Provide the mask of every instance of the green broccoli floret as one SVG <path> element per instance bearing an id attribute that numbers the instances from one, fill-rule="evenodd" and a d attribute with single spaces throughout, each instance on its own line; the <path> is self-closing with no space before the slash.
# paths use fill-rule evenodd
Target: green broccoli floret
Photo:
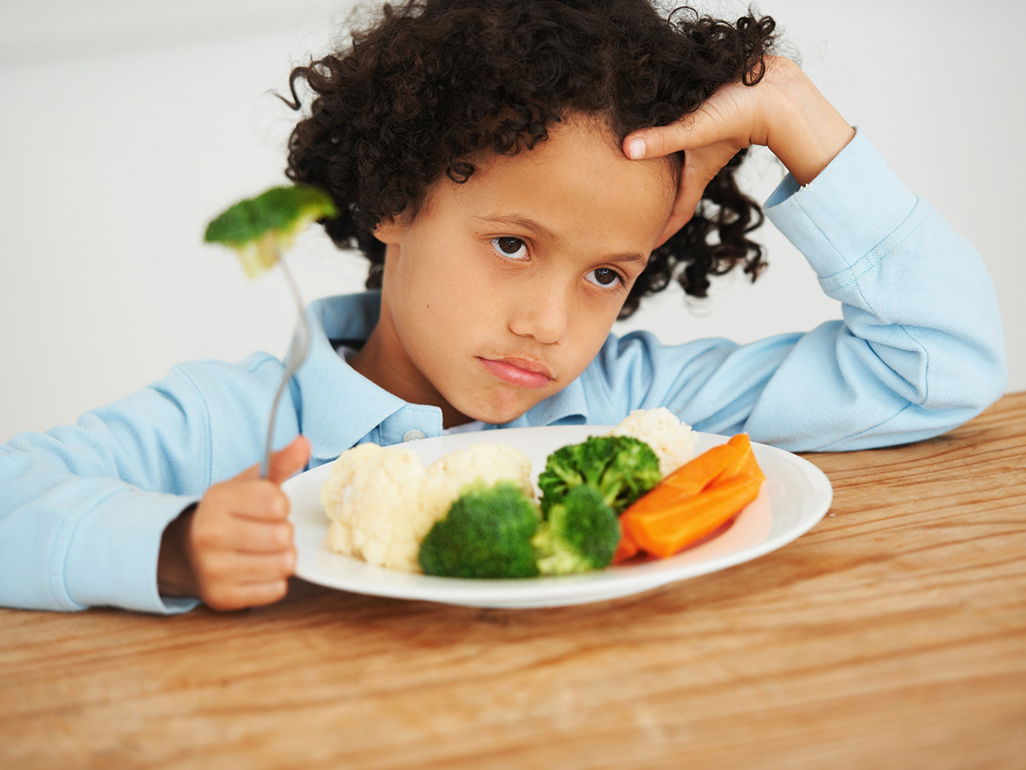
<path id="1" fill-rule="evenodd" d="M 539 476 L 538 485 L 542 492 L 541 507 L 544 514 L 548 515 L 553 505 L 560 502 L 567 493 L 578 485 L 585 484 L 597 488 L 605 503 L 619 516 L 629 505 L 656 485 L 661 479 L 659 461 L 653 450 L 644 442 L 630 436 L 595 436 L 581 443 L 562 447 L 549 455 L 544 471 Z"/>
<path id="2" fill-rule="evenodd" d="M 272 188 L 255 197 L 235 204 L 209 223 L 204 236 L 206 242 L 223 244 L 237 251 L 248 276 L 252 278 L 276 264 L 282 252 L 289 248 L 297 234 L 315 220 L 337 216 L 337 210 L 332 200 L 325 192 L 310 186 L 298 185 Z"/>
<path id="3" fill-rule="evenodd" d="M 621 536 L 618 518 L 612 508 L 608 506 L 597 488 L 583 484 L 574 487 L 557 503 L 550 507 L 547 520 L 543 521 L 532 541 L 537 553 L 538 568 L 542 575 L 564 575 L 602 569 L 610 564 Z"/>
<path id="4" fill-rule="evenodd" d="M 472 486 L 453 503 L 446 516 L 433 525 L 421 544 L 418 557 L 421 568 L 428 575 L 470 578 L 527 578 L 539 575 L 531 539 L 537 530 L 540 518 L 536 505 L 530 500 L 519 485 L 511 482 L 499 482 L 490 487 Z"/>

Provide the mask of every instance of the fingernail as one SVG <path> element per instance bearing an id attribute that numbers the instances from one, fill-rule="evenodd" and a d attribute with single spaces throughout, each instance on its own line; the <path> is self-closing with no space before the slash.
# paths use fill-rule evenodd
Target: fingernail
<path id="1" fill-rule="evenodd" d="M 645 140 L 639 137 L 629 141 L 629 157 L 632 159 L 642 159 L 645 154 Z"/>

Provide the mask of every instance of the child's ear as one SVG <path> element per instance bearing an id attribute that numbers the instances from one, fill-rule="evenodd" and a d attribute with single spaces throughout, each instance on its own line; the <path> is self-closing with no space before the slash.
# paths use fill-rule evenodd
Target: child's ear
<path id="1" fill-rule="evenodd" d="M 405 229 L 398 217 L 389 217 L 381 220 L 375 228 L 373 234 L 376 239 L 385 244 L 398 245 L 399 242 Z"/>

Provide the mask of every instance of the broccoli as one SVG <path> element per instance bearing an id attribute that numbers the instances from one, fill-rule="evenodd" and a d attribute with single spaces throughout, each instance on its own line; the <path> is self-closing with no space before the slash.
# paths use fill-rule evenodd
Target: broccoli
<path id="1" fill-rule="evenodd" d="M 209 223 L 204 236 L 205 242 L 223 244 L 236 250 L 249 277 L 253 278 L 276 264 L 282 252 L 291 246 L 294 239 L 310 222 L 323 218 L 337 216 L 337 210 L 331 198 L 324 192 L 314 187 L 297 185 L 272 188 L 255 197 L 235 204 Z"/>
<path id="2" fill-rule="evenodd" d="M 543 521 L 532 541 L 536 551 L 538 568 L 542 575 L 563 575 L 601 569 L 610 564 L 621 536 L 617 514 L 605 502 L 601 492 L 595 487 L 585 484 L 579 484 L 571 489 L 560 501 L 550 507 L 547 520 Z"/>
<path id="3" fill-rule="evenodd" d="M 451 577 L 476 578 L 527 578 L 539 575 L 531 539 L 537 530 L 540 518 L 537 508 L 517 483 L 499 482 L 492 486 L 472 485 L 453 503 L 446 516 L 434 524 L 421 543 L 418 558 L 421 567 L 426 574 Z"/>
<path id="4" fill-rule="evenodd" d="M 658 458 L 648 444 L 630 436 L 602 436 L 561 448 L 550 454 L 538 483 L 543 492 L 541 508 L 544 517 L 518 484 L 501 481 L 490 487 L 479 483 L 464 489 L 445 517 L 433 525 L 420 545 L 418 561 L 425 574 L 469 578 L 518 578 L 587 572 L 609 566 L 620 539 L 619 513 L 662 480 Z"/>
<path id="5" fill-rule="evenodd" d="M 661 479 L 659 460 L 653 450 L 644 442 L 630 436 L 594 436 L 581 443 L 562 447 L 549 455 L 544 471 L 539 476 L 538 485 L 542 492 L 541 507 L 543 514 L 548 515 L 552 507 L 577 485 L 585 484 L 594 487 L 600 492 L 605 503 L 619 516 L 629 505 L 656 485 Z"/>

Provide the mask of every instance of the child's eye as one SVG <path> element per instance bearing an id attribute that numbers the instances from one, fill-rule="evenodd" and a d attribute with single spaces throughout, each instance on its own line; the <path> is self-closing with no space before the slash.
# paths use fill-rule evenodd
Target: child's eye
<path id="1" fill-rule="evenodd" d="M 587 274 L 587 280 L 596 285 L 605 288 L 611 287 L 617 284 L 623 285 L 625 282 L 622 276 L 614 270 L 607 268 L 598 268 Z"/>
<path id="2" fill-rule="evenodd" d="M 527 258 L 527 244 L 522 240 L 515 237 L 497 237 L 490 240 L 491 244 L 496 253 L 506 259 L 523 260 Z"/>

